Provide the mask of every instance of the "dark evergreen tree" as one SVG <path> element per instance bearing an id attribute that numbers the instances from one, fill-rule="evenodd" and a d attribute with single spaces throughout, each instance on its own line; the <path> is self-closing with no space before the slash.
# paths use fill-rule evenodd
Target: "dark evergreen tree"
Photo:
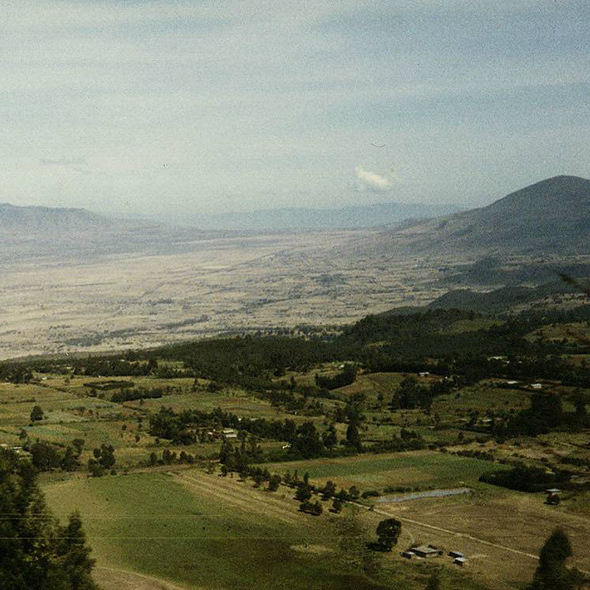
<path id="1" fill-rule="evenodd" d="M 358 453 L 362 452 L 363 448 L 360 434 L 356 423 L 353 421 L 348 426 L 346 434 L 346 438 L 347 444 L 354 448 Z"/>
<path id="2" fill-rule="evenodd" d="M 39 405 L 35 405 L 32 410 L 30 414 L 30 418 L 31 422 L 39 421 L 43 420 L 44 416 L 44 413 L 42 409 Z"/>
<path id="3" fill-rule="evenodd" d="M 0 521 L 0 588 L 6 590 L 97 590 L 90 576 L 95 562 L 90 558 L 90 550 L 86 543 L 79 515 L 72 515 L 67 525 L 59 526 L 47 508 L 42 494 L 37 484 L 35 468 L 30 463 L 20 460 L 18 456 L 10 451 L 0 450 L 0 513 L 13 515 Z"/>
<path id="4" fill-rule="evenodd" d="M 547 540 L 541 550 L 539 558 L 539 564 L 529 590 L 574 590 L 580 587 L 581 583 L 578 573 L 567 568 L 566 563 L 568 559 L 572 554 L 572 548 L 569 540 L 564 531 L 560 529 L 556 529 Z"/>
<path id="5" fill-rule="evenodd" d="M 401 533 L 402 523 L 398 520 L 392 517 L 391 519 L 387 519 L 380 522 L 377 528 L 378 544 L 381 549 L 385 551 L 391 551 L 393 546 L 397 544 L 398 539 Z"/>

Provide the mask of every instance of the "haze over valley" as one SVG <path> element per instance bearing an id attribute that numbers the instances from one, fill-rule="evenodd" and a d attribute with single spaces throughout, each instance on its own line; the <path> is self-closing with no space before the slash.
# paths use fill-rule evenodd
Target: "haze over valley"
<path id="1" fill-rule="evenodd" d="M 558 265 L 587 262 L 587 229 L 590 216 L 590 180 L 562 176 L 543 181 L 509 196 L 485 208 L 448 215 L 428 221 L 407 220 L 405 225 L 314 231 L 223 231 L 182 228 L 142 221 L 118 221 L 81 210 L 0 207 L 3 274 L 0 295 L 0 354 L 5 358 L 32 354 L 136 348 L 224 333 L 294 330 L 303 327 L 333 329 L 372 314 L 399 307 L 425 305 L 457 286 L 466 286 L 459 270 L 485 256 L 495 254 L 512 265 L 514 275 L 526 286 L 557 279 Z M 491 283 L 476 277 L 469 282 L 472 287 L 489 291 L 504 284 L 501 276 Z M 530 277 L 530 267 L 545 268 L 553 259 L 554 268 L 543 276 Z"/>

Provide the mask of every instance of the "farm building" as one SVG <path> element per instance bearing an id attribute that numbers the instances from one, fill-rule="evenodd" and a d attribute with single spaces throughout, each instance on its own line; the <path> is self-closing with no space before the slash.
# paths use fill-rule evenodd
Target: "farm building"
<path id="1" fill-rule="evenodd" d="M 436 557 L 442 555 L 442 551 L 436 548 L 437 547 L 427 546 L 421 546 L 410 549 L 416 556 L 424 558 Z"/>
<path id="2" fill-rule="evenodd" d="M 542 389 L 543 385 L 540 383 L 534 383 L 529 386 L 533 389 L 538 390 Z"/>
<path id="3" fill-rule="evenodd" d="M 465 556 L 462 552 L 456 551 L 451 551 L 447 554 L 451 557 L 456 558 L 464 558 Z"/>
<path id="4" fill-rule="evenodd" d="M 224 429 L 222 433 L 224 438 L 227 439 L 238 439 L 237 434 L 235 430 L 231 429 Z"/>
<path id="5" fill-rule="evenodd" d="M 462 566 L 467 562 L 467 559 L 464 557 L 458 557 L 454 559 L 453 563 L 457 565 Z"/>
<path id="6" fill-rule="evenodd" d="M 546 489 L 547 496 L 546 501 L 545 503 L 551 505 L 557 505 L 559 504 L 561 500 L 559 494 L 561 490 L 556 488 Z"/>

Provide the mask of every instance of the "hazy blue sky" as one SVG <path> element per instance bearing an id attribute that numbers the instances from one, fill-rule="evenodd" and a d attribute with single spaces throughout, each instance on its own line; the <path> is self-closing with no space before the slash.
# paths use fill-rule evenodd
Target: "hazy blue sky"
<path id="1" fill-rule="evenodd" d="M 292 1 L 2 0 L 0 24 L 0 202 L 84 207 L 127 214 L 142 212 L 162 216 L 184 216 L 196 213 L 287 206 L 334 206 L 395 200 L 453 202 L 475 207 L 539 179 L 564 173 L 590 177 L 590 2 L 586 0 L 480 0 Z"/>

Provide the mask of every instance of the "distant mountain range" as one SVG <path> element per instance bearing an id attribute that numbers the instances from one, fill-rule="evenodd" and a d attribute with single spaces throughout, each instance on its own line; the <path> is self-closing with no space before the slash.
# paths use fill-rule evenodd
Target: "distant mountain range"
<path id="1" fill-rule="evenodd" d="M 590 180 L 573 176 L 556 176 L 512 193 L 488 206 L 428 221 L 409 224 L 402 228 L 394 228 L 379 235 L 370 248 L 389 249 L 395 248 L 416 253 L 453 254 L 461 253 L 496 254 L 518 253 L 523 254 L 573 254 L 590 253 Z"/>
<path id="2" fill-rule="evenodd" d="M 237 232 L 264 232 L 302 230 L 352 229 L 366 227 L 384 228 L 359 239 L 351 240 L 350 249 L 360 255 L 364 252 L 409 254 L 466 255 L 475 258 L 516 254 L 545 255 L 590 254 L 590 180 L 572 176 L 557 176 L 516 191 L 486 207 L 448 214 L 458 208 L 452 205 L 386 203 L 335 209 L 280 209 L 213 215 L 197 220 L 201 230 Z M 192 228 L 177 229 L 147 222 L 120 222 L 85 210 L 38 207 L 21 207 L 0 203 L 0 237 L 9 238 L 41 234 L 47 238 L 64 237 L 74 240 L 77 234 L 85 232 L 99 234 L 132 232 L 134 242 L 152 244 L 159 239 L 177 241 L 200 231 Z M 342 251 L 339 255 L 354 256 L 353 252 Z"/>
<path id="3" fill-rule="evenodd" d="M 399 203 L 383 203 L 374 205 L 348 207 L 336 209 L 290 208 L 259 210 L 241 213 L 227 213 L 202 216 L 191 221 L 185 220 L 184 225 L 192 225 L 200 230 L 264 232 L 300 230 L 316 230 L 349 229 L 399 224 L 404 221 L 431 218 L 459 211 L 459 207 L 452 205 L 409 204 Z M 119 222 L 83 209 L 74 208 L 24 207 L 4 203 L 0 205 L 0 234 L 48 234 L 59 232 L 70 234 L 87 231 L 116 228 Z M 146 221 L 140 221 L 140 226 L 153 225 Z M 134 221 L 130 221 L 131 225 L 137 225 Z"/>
<path id="4" fill-rule="evenodd" d="M 454 205 L 443 205 L 389 202 L 374 205 L 352 206 L 334 209 L 304 208 L 285 208 L 258 210 L 249 212 L 208 215 L 195 220 L 194 224 L 202 229 L 223 230 L 275 231 L 349 229 L 371 227 L 396 224 L 412 219 L 426 219 L 457 212 L 462 209 Z"/>
<path id="5" fill-rule="evenodd" d="M 26 207 L 16 206 L 6 203 L 0 203 L 0 236 L 13 236 L 25 237 L 29 235 L 51 235 L 70 234 L 92 230 L 102 230 L 115 226 L 114 222 L 105 217 L 90 212 L 84 209 L 68 208 L 54 208 L 30 206 Z"/>

